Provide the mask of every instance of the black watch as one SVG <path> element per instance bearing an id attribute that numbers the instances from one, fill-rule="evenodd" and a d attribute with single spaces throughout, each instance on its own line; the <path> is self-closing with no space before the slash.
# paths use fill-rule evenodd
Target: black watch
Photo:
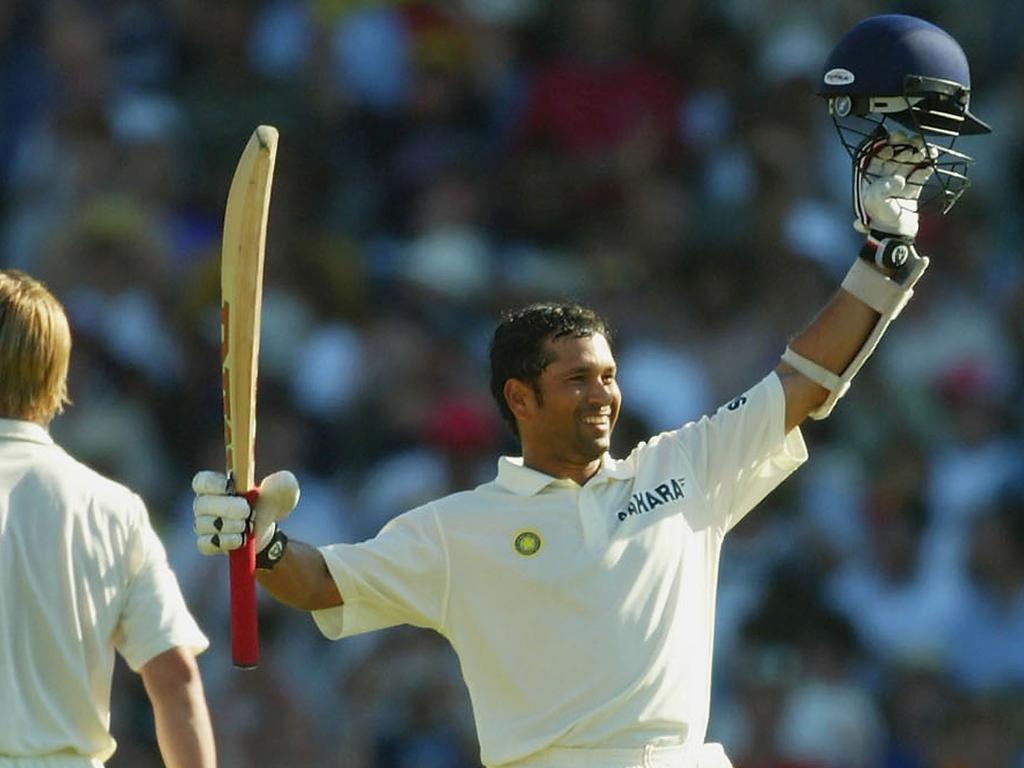
<path id="1" fill-rule="evenodd" d="M 288 538 L 280 528 L 277 526 L 274 534 L 267 545 L 255 556 L 255 568 L 261 570 L 272 570 L 284 555 L 287 547 Z"/>

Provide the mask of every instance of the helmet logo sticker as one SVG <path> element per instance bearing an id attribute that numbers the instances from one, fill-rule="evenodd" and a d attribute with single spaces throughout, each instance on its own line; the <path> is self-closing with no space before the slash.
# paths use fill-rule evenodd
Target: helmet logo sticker
<path id="1" fill-rule="evenodd" d="M 540 536 L 537 532 L 530 530 L 524 530 L 517 533 L 514 538 L 513 545 L 516 552 L 520 555 L 526 557 L 535 555 L 541 548 L 542 544 L 542 540 Z"/>
<path id="2" fill-rule="evenodd" d="M 855 80 L 855 75 L 850 71 L 844 68 L 833 68 L 824 74 L 824 83 L 828 85 L 835 85 L 839 86 L 852 84 Z"/>
<path id="3" fill-rule="evenodd" d="M 834 97 L 831 101 L 832 110 L 835 115 L 842 117 L 849 115 L 852 109 L 852 101 L 849 96 L 842 96 Z"/>

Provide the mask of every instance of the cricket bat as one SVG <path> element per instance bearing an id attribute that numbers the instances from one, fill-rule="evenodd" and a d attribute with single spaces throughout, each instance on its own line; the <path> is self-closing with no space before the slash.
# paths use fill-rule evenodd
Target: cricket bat
<path id="1" fill-rule="evenodd" d="M 261 125 L 255 129 L 239 160 L 229 189 L 224 218 L 221 271 L 221 356 L 226 466 L 230 485 L 253 502 L 255 486 L 254 452 L 256 423 L 256 394 L 264 255 L 269 206 L 279 133 L 273 126 Z M 250 534 L 242 547 L 229 554 L 230 586 L 230 619 L 232 658 L 236 668 L 255 668 L 259 658 L 258 628 L 255 583 L 255 549 Z"/>

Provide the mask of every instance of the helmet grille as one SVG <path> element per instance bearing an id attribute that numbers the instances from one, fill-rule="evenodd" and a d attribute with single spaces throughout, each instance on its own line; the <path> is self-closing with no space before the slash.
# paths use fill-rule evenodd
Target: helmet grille
<path id="1" fill-rule="evenodd" d="M 954 126 L 962 120 L 944 98 L 926 97 L 913 97 L 871 98 L 838 96 L 829 99 L 829 110 L 841 141 L 852 159 L 857 156 L 857 151 L 869 138 L 897 130 L 919 137 L 927 148 L 934 172 L 922 188 L 919 203 L 921 212 L 947 213 L 971 184 L 967 175 L 974 158 L 954 148 L 960 132 Z"/>

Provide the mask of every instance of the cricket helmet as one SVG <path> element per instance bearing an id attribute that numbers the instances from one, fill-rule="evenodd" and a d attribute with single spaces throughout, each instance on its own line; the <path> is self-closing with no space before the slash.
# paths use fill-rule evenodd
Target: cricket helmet
<path id="1" fill-rule="evenodd" d="M 826 100 L 843 144 L 854 158 L 858 148 L 884 131 L 896 130 L 918 136 L 926 143 L 935 171 L 928 185 L 933 193 L 920 196 L 922 203 L 935 199 L 943 212 L 948 211 L 968 186 L 967 171 L 974 159 L 953 147 L 960 135 L 989 133 L 992 128 L 970 112 L 970 75 L 967 57 L 958 42 L 940 27 L 912 15 L 886 14 L 865 19 L 846 32 L 828 56 L 822 74 L 819 92 Z"/>

